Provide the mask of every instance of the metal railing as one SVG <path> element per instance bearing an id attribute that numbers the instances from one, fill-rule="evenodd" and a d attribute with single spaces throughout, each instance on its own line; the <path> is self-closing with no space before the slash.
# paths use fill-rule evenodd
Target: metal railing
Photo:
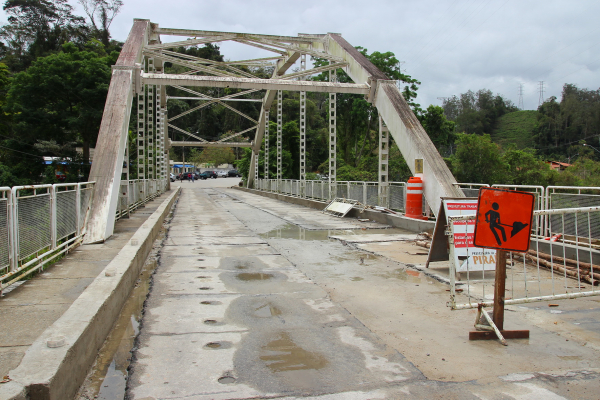
<path id="1" fill-rule="evenodd" d="M 561 186 L 548 186 L 546 189 L 545 209 L 559 209 L 568 208 L 587 207 L 600 205 L 600 187 L 583 187 Z M 548 237 L 554 237 L 560 233 L 555 232 L 555 228 L 556 224 L 565 223 L 564 239 L 566 240 L 577 233 L 581 234 L 589 229 L 589 235 L 592 241 L 600 240 L 600 212 L 595 212 L 590 215 L 589 225 L 585 222 L 576 223 L 573 217 L 568 217 L 565 221 L 561 221 L 558 216 L 552 215 L 547 217 L 546 231 L 545 235 Z M 600 246 L 600 243 L 595 244 Z"/>
<path id="2" fill-rule="evenodd" d="M 453 185 L 460 188 L 462 190 L 466 197 L 478 197 L 480 187 L 489 187 L 489 185 L 487 184 L 475 183 L 454 183 Z"/>
<path id="3" fill-rule="evenodd" d="M 506 185 L 496 184 L 491 187 L 502 189 L 509 189 L 534 193 L 535 198 L 534 207 L 537 211 L 554 209 L 571 208 L 600 205 L 600 187 L 547 186 L 549 187 L 526 185 Z M 372 206 L 380 206 L 401 212 L 405 212 L 406 196 L 406 182 L 390 182 L 388 188 L 387 204 L 381 204 L 378 194 L 378 182 L 348 181 L 339 181 L 334 183 L 335 192 L 332 197 L 351 199 Z M 255 183 L 255 187 L 260 190 L 326 201 L 331 200 L 327 181 L 306 180 L 304 194 L 301 196 L 300 180 L 258 179 Z M 547 214 L 540 214 L 536 216 L 536 227 L 534 233 L 538 238 L 552 237 L 561 234 L 552 228 L 552 223 L 558 217 Z M 489 187 L 489 184 L 473 183 L 455 183 L 454 185 L 462 189 L 467 197 L 477 197 L 481 187 Z M 597 244 L 600 248 L 600 212 L 592 214 L 590 222 L 591 237 L 598 240 Z M 569 228 L 569 219 L 567 219 L 564 235 L 573 236 L 574 232 L 573 222 Z M 423 210 L 428 209 L 424 198 L 423 203 Z M 586 227 L 579 227 L 580 231 Z"/>
<path id="4" fill-rule="evenodd" d="M 381 206 L 399 211 L 404 211 L 406 200 L 406 182 L 390 182 L 389 187 L 388 204 L 382 204 L 379 197 L 378 190 L 378 182 L 348 181 L 339 181 L 334 183 L 335 192 L 332 197 L 351 199 L 370 206 Z M 327 201 L 330 200 L 329 191 L 329 181 L 305 180 L 304 193 L 302 197 L 301 181 L 297 180 L 283 179 L 279 181 L 275 179 L 258 179 L 255 183 L 256 189 L 264 191 L 273 192 L 289 195 Z"/>
<path id="5" fill-rule="evenodd" d="M 532 234 L 530 250 L 524 253 L 508 252 L 505 305 L 593 296 L 600 295 L 600 291 L 596 287 L 600 281 L 600 252 L 593 244 L 590 227 L 593 214 L 600 212 L 600 206 L 533 211 L 535 217 L 553 216 L 557 218 L 552 227 L 554 232 L 563 235 L 570 229 L 570 221 L 575 220 L 575 234 L 572 240 L 553 241 L 541 239 Z M 467 263 L 466 281 L 457 282 L 455 265 L 450 261 L 450 272 L 451 292 L 449 306 L 453 309 L 464 309 L 493 306 L 494 273 L 477 268 L 470 270 Z M 448 218 L 453 223 L 462 220 L 473 220 L 475 215 Z M 466 303 L 457 303 L 457 295 L 460 291 L 466 298 Z M 588 229 L 582 231 L 576 228 L 587 224 Z"/>
<path id="6" fill-rule="evenodd" d="M 166 191 L 167 187 L 167 180 L 151 179 L 139 179 L 137 180 L 121 181 L 121 187 L 119 201 L 116 213 L 116 220 L 127 216 L 138 208 L 142 206 L 153 199 Z"/>
<path id="7" fill-rule="evenodd" d="M 81 242 L 94 188 L 94 182 L 81 183 L 8 187 L 0 188 L 0 290 L 41 268 Z"/>

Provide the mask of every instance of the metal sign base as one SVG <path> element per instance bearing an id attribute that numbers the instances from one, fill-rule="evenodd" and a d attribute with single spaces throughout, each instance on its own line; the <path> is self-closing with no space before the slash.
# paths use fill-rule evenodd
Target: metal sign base
<path id="1" fill-rule="evenodd" d="M 504 311 L 506 272 L 506 252 L 502 250 L 497 251 L 496 264 L 493 317 L 490 317 L 487 311 L 483 309 L 483 305 L 479 305 L 475 325 L 476 331 L 469 332 L 469 340 L 492 340 L 497 338 L 504 346 L 508 345 L 505 339 L 512 339 L 529 338 L 529 330 L 504 330 Z M 488 324 L 484 325 L 480 323 L 482 315 Z"/>

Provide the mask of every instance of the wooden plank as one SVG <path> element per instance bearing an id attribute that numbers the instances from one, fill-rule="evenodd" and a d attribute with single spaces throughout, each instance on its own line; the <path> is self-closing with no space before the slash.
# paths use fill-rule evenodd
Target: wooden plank
<path id="1" fill-rule="evenodd" d="M 530 330 L 502 330 L 501 333 L 505 339 L 530 339 Z M 498 339 L 495 333 L 490 331 L 469 331 L 469 340 L 498 340 Z"/>
<path id="2" fill-rule="evenodd" d="M 494 289 L 494 300 L 493 315 L 492 319 L 499 330 L 502 331 L 504 322 L 504 307 L 505 295 L 506 273 L 506 252 L 498 249 L 496 257 L 495 282 Z"/>

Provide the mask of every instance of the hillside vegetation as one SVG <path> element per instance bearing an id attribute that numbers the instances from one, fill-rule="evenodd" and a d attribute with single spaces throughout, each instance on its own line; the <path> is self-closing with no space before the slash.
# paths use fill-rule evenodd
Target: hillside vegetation
<path id="1" fill-rule="evenodd" d="M 524 110 L 511 112 L 504 115 L 499 118 L 495 127 L 490 134 L 493 141 L 498 144 L 504 149 L 513 143 L 517 149 L 535 148 L 535 142 L 534 137 L 537 126 L 538 112 L 535 110 Z"/>

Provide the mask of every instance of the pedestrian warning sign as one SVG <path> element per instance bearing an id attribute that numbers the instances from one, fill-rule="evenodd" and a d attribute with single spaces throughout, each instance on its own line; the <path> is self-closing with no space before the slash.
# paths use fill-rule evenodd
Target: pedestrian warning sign
<path id="1" fill-rule="evenodd" d="M 510 251 L 525 252 L 529 250 L 531 228 L 534 205 L 534 197 L 532 193 L 485 187 L 480 189 L 475 225 L 474 240 L 474 245 L 479 247 Z"/>

